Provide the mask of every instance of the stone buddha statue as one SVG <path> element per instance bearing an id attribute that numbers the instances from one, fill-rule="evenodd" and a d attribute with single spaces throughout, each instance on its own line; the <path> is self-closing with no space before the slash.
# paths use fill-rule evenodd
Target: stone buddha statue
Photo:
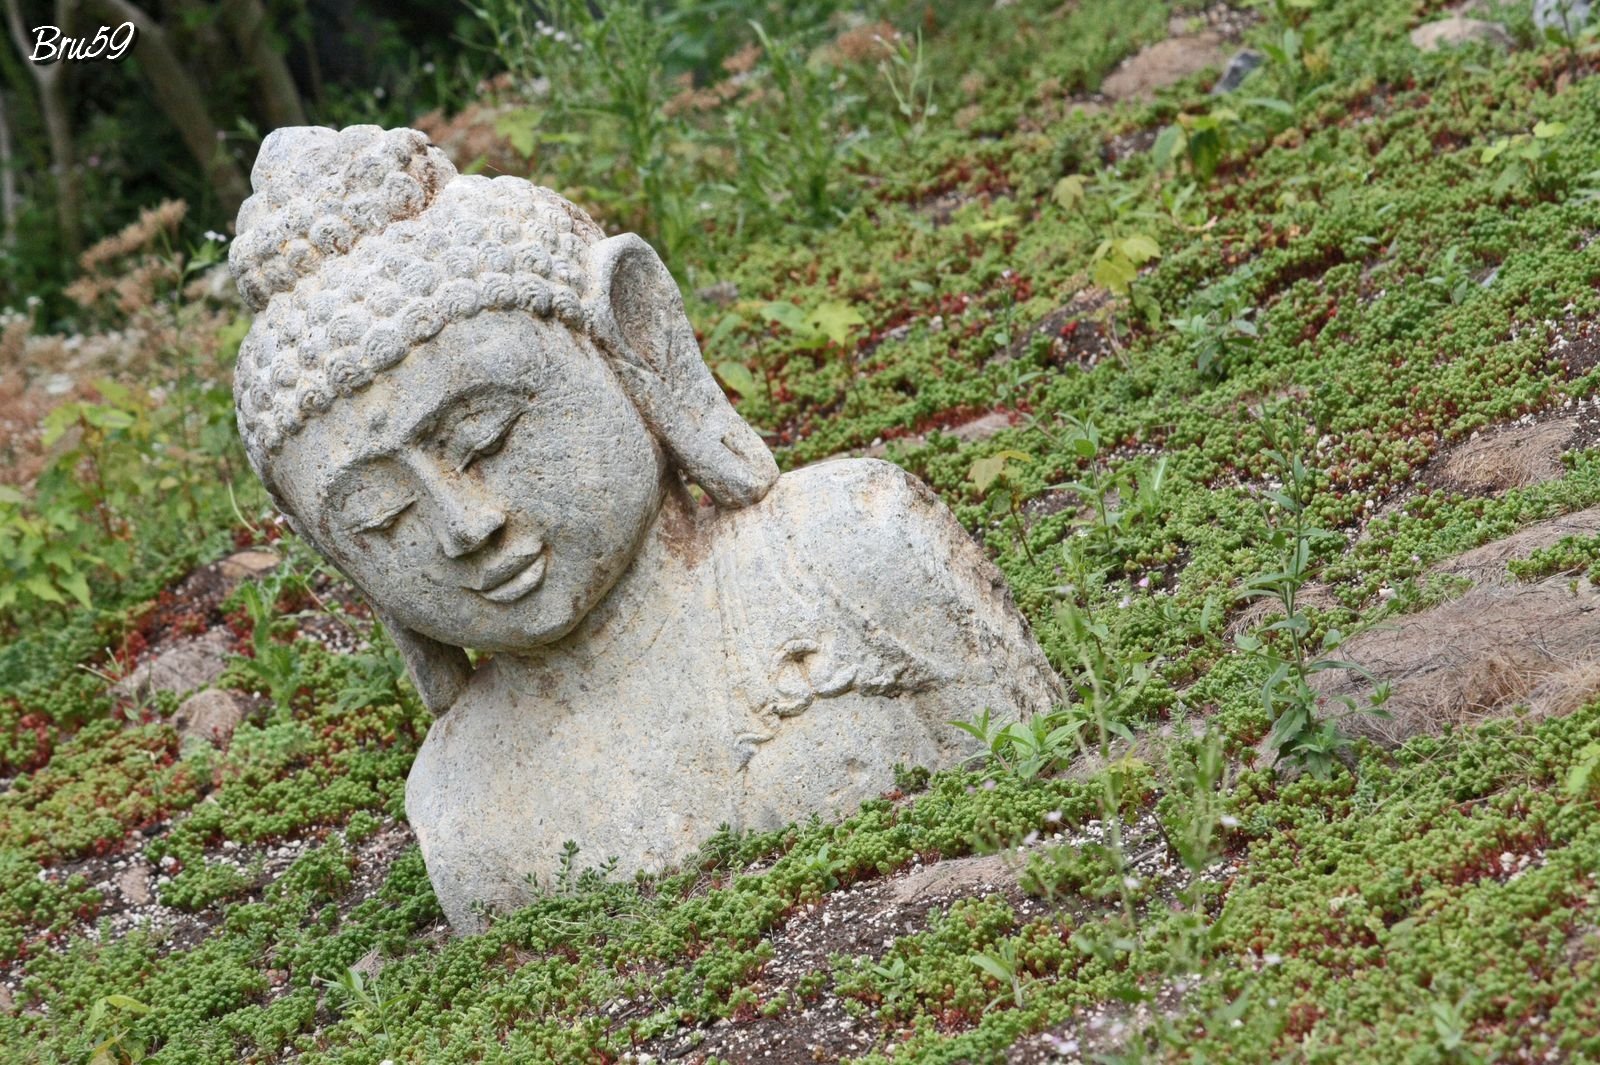
<path id="1" fill-rule="evenodd" d="M 229 265 L 255 320 L 239 354 L 235 388 L 239 427 L 252 465 L 293 527 L 352 582 L 382 619 L 435 719 L 407 780 L 406 807 L 440 903 L 457 931 L 479 929 L 484 910 L 516 907 L 553 879 L 569 839 L 586 865 L 617 858 L 619 871 L 661 870 L 689 856 L 721 826 L 768 830 L 815 813 L 838 816 L 892 787 L 895 764 L 947 768 L 974 754 L 972 740 L 949 723 L 989 709 L 1001 720 L 1047 711 L 1063 692 L 995 568 L 930 490 L 894 465 L 874 460 L 829 460 L 785 474 L 708 374 L 674 281 L 651 246 L 631 233 L 608 238 L 579 207 L 520 178 L 463 176 L 416 130 L 284 128 L 267 137 L 253 171 L 254 193 L 241 209 Z"/>

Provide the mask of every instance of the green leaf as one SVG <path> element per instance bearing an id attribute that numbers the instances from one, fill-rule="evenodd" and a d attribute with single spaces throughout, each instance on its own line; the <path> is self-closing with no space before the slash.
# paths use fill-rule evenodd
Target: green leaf
<path id="1" fill-rule="evenodd" d="M 1209 179 L 1215 172 L 1220 164 L 1224 150 L 1223 133 L 1217 128 L 1213 126 L 1205 129 L 1198 129 L 1188 137 L 1187 150 L 1192 165 L 1196 173 L 1203 178 Z"/>
<path id="2" fill-rule="evenodd" d="M 1117 257 L 1107 257 L 1101 259 L 1096 263 L 1092 272 L 1092 281 L 1116 294 L 1124 294 L 1137 276 L 1137 268 L 1125 258 Z"/>
<path id="3" fill-rule="evenodd" d="M 1053 196 L 1056 203 L 1065 210 L 1073 210 L 1082 203 L 1085 198 L 1085 178 L 1081 175 L 1074 174 L 1062 178 L 1055 184 Z"/>
<path id="4" fill-rule="evenodd" d="M 840 302 L 825 302 L 812 311 L 806 321 L 817 331 L 836 344 L 844 346 L 848 340 L 852 329 L 867 324 L 865 319 L 853 306 Z"/>
<path id="5" fill-rule="evenodd" d="M 715 368 L 716 375 L 724 384 L 742 396 L 752 396 L 757 388 L 756 380 L 752 372 L 742 363 L 731 361 L 718 362 Z"/>
<path id="6" fill-rule="evenodd" d="M 1270 97 L 1252 97 L 1243 99 L 1242 103 L 1288 116 L 1293 116 L 1295 112 L 1293 105 L 1281 99 Z"/>
<path id="7" fill-rule="evenodd" d="M 36 573 L 25 577 L 21 582 L 23 588 L 33 594 L 36 598 L 52 603 L 63 604 L 65 600 L 45 575 Z"/>
<path id="8" fill-rule="evenodd" d="M 26 498 L 21 491 L 12 486 L 8 485 L 0 484 L 0 503 L 12 504 L 20 506 L 25 502 Z"/>
<path id="9" fill-rule="evenodd" d="M 713 350 L 719 347 L 733 332 L 737 328 L 744 323 L 744 318 L 736 313 L 730 313 L 723 316 L 707 338 L 704 346 L 706 350 Z"/>
<path id="10" fill-rule="evenodd" d="M 969 958 L 972 963 L 1003 985 L 1008 985 L 1012 983 L 1014 978 L 1014 971 L 988 955 L 980 954 L 974 954 Z"/>
<path id="11" fill-rule="evenodd" d="M 132 396 L 129 388 L 109 378 L 99 378 L 94 383 L 95 389 L 107 403 L 116 404 L 125 406 L 130 403 Z"/>
<path id="12" fill-rule="evenodd" d="M 804 311 L 793 303 L 786 301 L 774 301 L 764 305 L 760 312 L 763 318 L 779 325 L 791 333 L 808 337 L 811 332 L 807 324 L 807 317 Z"/>
<path id="13" fill-rule="evenodd" d="M 969 478 L 981 492 L 987 492 L 1005 471 L 1006 460 L 1003 456 L 995 455 L 974 460 L 969 471 Z"/>
<path id="14" fill-rule="evenodd" d="M 1144 234 L 1134 234 L 1119 241 L 1118 245 L 1123 254 L 1135 265 L 1140 265 L 1161 255 L 1160 247 L 1154 239 Z"/>
<path id="15" fill-rule="evenodd" d="M 1180 125 L 1169 125 L 1160 131 L 1151 149 L 1153 164 L 1157 170 L 1166 170 L 1183 150 L 1187 149 L 1188 135 Z M 1059 201 L 1059 184 L 1058 186 L 1058 203 Z"/>
<path id="16" fill-rule="evenodd" d="M 92 605 L 91 596 L 85 575 L 79 572 L 69 572 L 58 578 L 58 584 L 69 593 L 84 607 L 88 608 Z"/>
<path id="17" fill-rule="evenodd" d="M 1559 122 L 1545 122 L 1541 121 L 1536 124 L 1532 131 L 1535 138 L 1541 140 L 1559 137 L 1566 133 L 1567 127 L 1565 123 Z"/>
<path id="18" fill-rule="evenodd" d="M 980 220 L 973 223 L 969 228 L 971 232 L 979 234 L 991 233 L 1014 225 L 1019 219 L 1014 215 L 1003 215 L 990 219 Z"/>
<path id="19" fill-rule="evenodd" d="M 43 431 L 41 441 L 44 446 L 49 447 L 53 445 L 72 427 L 76 424 L 80 413 L 84 405 L 77 403 L 67 403 L 59 406 L 48 413 L 41 423 Z"/>
<path id="20" fill-rule="evenodd" d="M 151 1012 L 151 1007 L 129 996 L 121 994 L 106 995 L 104 1001 L 108 1004 L 124 1010 L 140 1014 L 147 1014 Z"/>
<path id="21" fill-rule="evenodd" d="M 126 429 L 134 424 L 134 418 L 124 411 L 111 406 L 86 406 L 83 411 L 84 418 L 91 426 L 108 430 Z"/>
<path id="22" fill-rule="evenodd" d="M 1584 798 L 1589 794 L 1594 773 L 1600 766 L 1600 744 L 1590 743 L 1579 752 L 1578 761 L 1571 767 L 1565 782 L 1565 791 L 1571 797 L 1578 799 Z"/>
<path id="23" fill-rule="evenodd" d="M 531 158 L 538 140 L 537 129 L 540 115 L 537 110 L 524 108 L 512 111 L 500 116 L 495 123 L 495 132 L 505 139 L 517 153 L 525 158 Z"/>

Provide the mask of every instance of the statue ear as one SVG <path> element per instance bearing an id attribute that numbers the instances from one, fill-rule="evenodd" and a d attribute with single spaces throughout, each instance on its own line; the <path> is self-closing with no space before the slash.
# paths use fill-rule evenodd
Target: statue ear
<path id="1" fill-rule="evenodd" d="M 409 674 L 425 706 L 436 716 L 441 716 L 450 708 L 466 687 L 474 670 L 463 648 L 442 643 L 399 625 L 386 613 L 373 607 L 375 613 L 404 659 Z"/>
<path id="2" fill-rule="evenodd" d="M 595 337 L 642 417 L 688 477 L 703 488 L 720 507 L 743 507 L 761 500 L 778 476 L 778 467 L 762 439 L 733 409 L 705 365 L 677 285 L 653 248 L 636 234 L 622 234 L 602 241 L 590 250 L 591 290 L 587 301 Z"/>

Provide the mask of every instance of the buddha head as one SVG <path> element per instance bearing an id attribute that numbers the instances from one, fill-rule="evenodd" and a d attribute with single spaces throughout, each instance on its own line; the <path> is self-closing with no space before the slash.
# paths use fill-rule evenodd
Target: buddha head
<path id="1" fill-rule="evenodd" d="M 407 659 L 424 699 L 437 713 L 447 709 L 469 677 L 465 648 L 515 654 L 562 639 L 608 594 L 641 548 L 674 477 L 696 482 L 719 507 L 740 507 L 761 499 L 778 472 L 761 439 L 735 413 L 707 371 L 672 277 L 649 245 L 631 233 L 607 239 L 585 212 L 551 191 L 517 178 L 463 176 L 416 130 L 282 128 L 266 138 L 252 174 L 254 193 L 241 208 L 229 267 L 255 319 L 239 353 L 234 389 L 238 419 L 249 461 L 292 526 L 365 595 Z"/>

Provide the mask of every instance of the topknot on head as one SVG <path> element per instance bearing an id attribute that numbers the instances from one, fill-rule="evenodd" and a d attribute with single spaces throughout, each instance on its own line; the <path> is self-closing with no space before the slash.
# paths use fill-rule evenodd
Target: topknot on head
<path id="1" fill-rule="evenodd" d="M 425 210 L 457 172 L 449 160 L 418 131 L 366 125 L 336 130 L 318 127 L 292 127 L 275 130 L 264 140 L 251 175 L 255 192 L 240 208 L 237 237 L 230 250 L 230 269 L 250 310 L 260 312 L 275 294 L 292 289 L 296 283 L 318 270 L 325 258 L 347 254 L 363 237 Z"/>

